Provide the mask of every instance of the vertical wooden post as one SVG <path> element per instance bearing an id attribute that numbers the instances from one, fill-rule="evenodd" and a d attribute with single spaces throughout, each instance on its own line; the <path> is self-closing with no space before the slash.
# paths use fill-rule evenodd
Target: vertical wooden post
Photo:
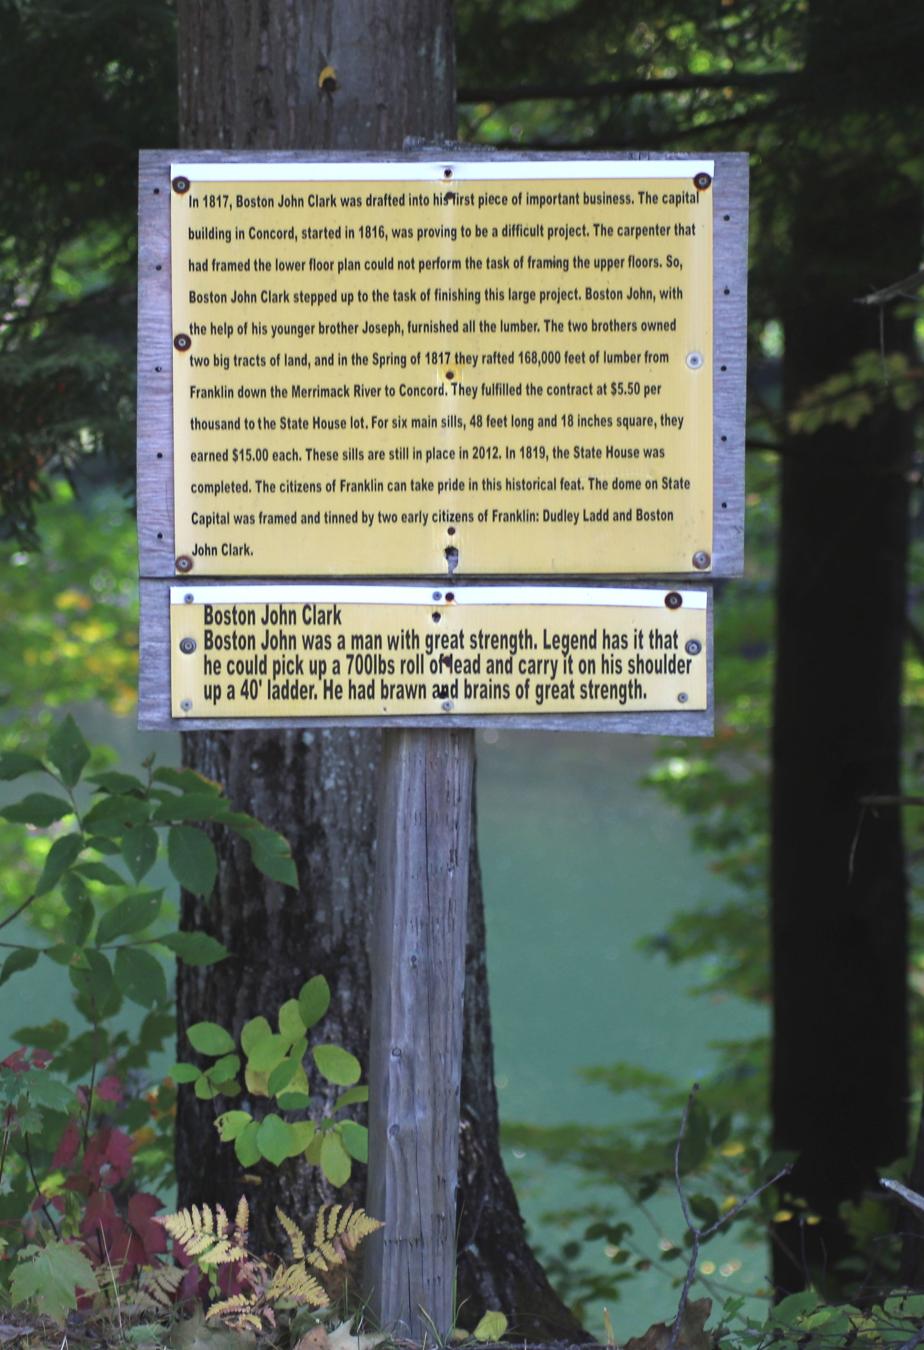
<path id="1" fill-rule="evenodd" d="M 396 1335 L 422 1341 L 435 1330 L 442 1338 L 452 1328 L 455 1272 L 455 1197 L 457 1174 L 468 868 L 475 733 L 468 730 L 399 730 L 386 732 L 381 776 L 371 953 L 372 997 L 370 1052 L 370 1148 L 366 1209 L 385 1225 L 367 1244 L 365 1271 L 370 1304 L 382 1326 Z"/>

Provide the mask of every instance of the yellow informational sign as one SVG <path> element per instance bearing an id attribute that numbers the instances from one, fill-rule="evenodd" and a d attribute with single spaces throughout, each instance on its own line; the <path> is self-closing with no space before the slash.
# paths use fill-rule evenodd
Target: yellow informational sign
<path id="1" fill-rule="evenodd" d="M 259 718 L 435 714 L 607 712 L 703 710 L 707 707 L 707 597 L 703 591 L 488 587 L 441 591 L 419 586 L 228 586 L 171 590 L 172 715 L 176 718 Z"/>
<path id="2" fill-rule="evenodd" d="M 712 161 L 657 161 L 532 161 L 455 164 L 174 164 L 171 196 L 175 532 L 178 570 L 195 576 L 403 576 L 459 573 L 506 576 L 708 571 L 712 547 Z"/>

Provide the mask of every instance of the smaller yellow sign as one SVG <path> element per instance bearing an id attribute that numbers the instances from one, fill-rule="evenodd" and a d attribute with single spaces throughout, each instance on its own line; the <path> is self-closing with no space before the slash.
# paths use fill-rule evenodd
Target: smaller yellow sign
<path id="1" fill-rule="evenodd" d="M 504 714 L 705 710 L 708 705 L 707 650 L 707 597 L 703 591 L 614 588 L 481 587 L 440 590 L 417 586 L 240 586 L 171 588 L 171 662 L 172 714 L 177 718 L 369 717 L 446 714 Z"/>

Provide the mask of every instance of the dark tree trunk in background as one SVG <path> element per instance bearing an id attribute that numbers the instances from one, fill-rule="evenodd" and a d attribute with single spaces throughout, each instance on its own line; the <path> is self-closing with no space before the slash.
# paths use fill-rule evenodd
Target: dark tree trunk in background
<path id="1" fill-rule="evenodd" d="M 216 732 L 184 735 L 184 762 L 223 784 L 233 802 L 284 834 L 292 844 L 300 880 L 299 894 L 267 881 L 250 866 L 247 850 L 221 837 L 219 879 L 208 905 L 184 897 L 182 926 L 211 932 L 230 948 L 232 958 L 208 970 L 180 966 L 178 978 L 179 1045 L 183 1055 L 185 1026 L 205 1018 L 236 1029 L 257 1013 L 269 1015 L 312 974 L 325 974 L 334 995 L 323 1038 L 342 1043 L 367 1063 L 370 993 L 367 953 L 380 737 L 374 732 L 333 729 L 319 732 Z M 189 148 L 400 150 L 405 135 L 437 140 L 455 134 L 454 43 L 451 0 L 297 0 L 285 5 L 245 0 L 200 4 L 179 0 L 180 142 Z M 471 868 L 460 1157 L 458 1301 L 465 1325 L 473 1325 L 488 1306 L 503 1308 L 517 1330 L 531 1337 L 581 1339 L 581 1330 L 552 1291 L 524 1239 L 522 1220 L 500 1157 L 485 965 L 484 918 L 477 855 Z M 232 1148 L 219 1144 L 212 1122 L 218 1109 L 181 1092 L 177 1126 L 178 1201 L 235 1204 L 243 1183 Z M 279 1173 L 263 1164 L 253 1169 L 263 1184 L 248 1187 L 258 1243 L 278 1246 L 272 1207 L 282 1199 L 290 1214 L 309 1215 L 326 1195 L 319 1169 L 290 1161 Z M 351 1187 L 338 1190 L 337 1197 L 362 1199 L 364 1168 Z M 336 87 L 319 88 L 319 75 L 333 66 Z"/>
<path id="2" fill-rule="evenodd" d="M 775 1145 L 800 1155 L 787 1189 L 805 1198 L 820 1224 L 778 1224 L 774 1260 L 774 1284 L 786 1292 L 813 1280 L 836 1291 L 834 1263 L 852 1249 L 837 1207 L 875 1184 L 877 1170 L 903 1154 L 907 1146 L 906 896 L 900 814 L 895 808 L 864 809 L 862 797 L 899 792 L 900 706 L 908 537 L 910 418 L 885 407 L 852 429 L 840 424 L 792 438 L 783 465 L 773 763 L 772 863 L 774 978 L 773 1116 Z M 890 118 L 890 88 L 907 89 L 912 0 L 893 0 L 872 10 L 859 0 L 812 0 L 806 81 L 810 114 L 788 150 L 793 236 L 785 305 L 784 401 L 790 410 L 804 390 L 849 367 L 854 355 L 880 346 L 878 310 L 855 304 L 856 298 L 914 272 L 919 262 L 921 202 L 901 173 L 901 131 Z M 885 352 L 910 351 L 910 323 L 887 317 Z"/>

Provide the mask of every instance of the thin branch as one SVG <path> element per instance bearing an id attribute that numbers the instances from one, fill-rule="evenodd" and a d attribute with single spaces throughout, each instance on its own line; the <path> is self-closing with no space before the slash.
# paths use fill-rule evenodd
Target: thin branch
<path id="1" fill-rule="evenodd" d="M 3 929 L 11 923 L 31 905 L 36 898 L 35 894 L 30 896 L 6 918 L 0 922 L 0 929 Z"/>
<path id="2" fill-rule="evenodd" d="M 882 795 L 870 795 L 859 798 L 861 806 L 924 806 L 924 796 Z"/>
<path id="3" fill-rule="evenodd" d="M 772 89 L 790 83 L 801 74 L 797 71 L 775 71 L 763 73 L 751 72 L 747 73 L 687 74 L 661 78 L 639 78 L 593 82 L 583 85 L 566 86 L 541 83 L 503 88 L 484 86 L 463 87 L 458 93 L 459 103 L 477 103 L 490 102 L 496 105 L 525 101 L 566 99 L 570 100 L 638 94 L 665 94 L 690 90 L 727 88 Z"/>
<path id="4" fill-rule="evenodd" d="M 56 1237 L 60 1239 L 61 1234 L 57 1224 L 44 1198 L 34 1170 L 28 1133 L 24 1133 L 23 1138 L 25 1155 L 29 1172 L 35 1189 L 36 1195 L 40 1202 L 41 1207 L 53 1230 Z"/>

